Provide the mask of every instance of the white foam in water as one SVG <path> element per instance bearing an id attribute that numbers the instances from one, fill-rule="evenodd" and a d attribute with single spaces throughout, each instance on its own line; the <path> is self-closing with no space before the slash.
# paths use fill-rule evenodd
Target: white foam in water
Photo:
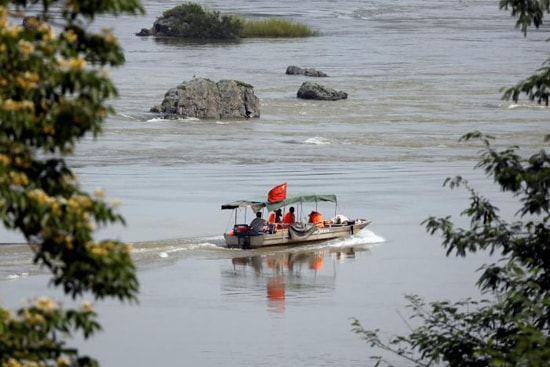
<path id="1" fill-rule="evenodd" d="M 202 121 L 198 118 L 192 117 L 177 117 L 179 118 L 174 118 L 170 120 L 185 121 L 191 121 L 195 122 L 198 121 Z M 163 122 L 167 121 L 167 119 L 162 117 L 153 117 L 155 118 L 148 119 L 147 122 Z"/>
<path id="2" fill-rule="evenodd" d="M 325 138 L 321 137 L 314 137 L 306 139 L 304 143 L 307 144 L 321 145 L 325 145 L 330 144 L 329 140 Z"/>
<path id="3" fill-rule="evenodd" d="M 164 121 L 166 120 L 160 117 L 154 117 L 156 118 L 148 119 L 147 122 L 155 122 Z"/>
<path id="4" fill-rule="evenodd" d="M 549 107 L 545 105 L 541 104 L 542 105 L 532 103 L 530 104 L 518 104 L 512 103 L 507 106 L 508 109 L 518 109 L 522 108 L 527 109 L 548 109 Z"/>
<path id="5" fill-rule="evenodd" d="M 11 274 L 7 276 L 7 279 L 13 280 L 28 276 L 30 274 L 27 272 L 22 272 L 24 273 L 16 274 Z"/>
<path id="6" fill-rule="evenodd" d="M 364 229 L 355 235 L 337 242 L 330 247 L 348 247 L 356 245 L 374 244 L 378 244 L 386 242 L 384 238 L 367 229 Z"/>

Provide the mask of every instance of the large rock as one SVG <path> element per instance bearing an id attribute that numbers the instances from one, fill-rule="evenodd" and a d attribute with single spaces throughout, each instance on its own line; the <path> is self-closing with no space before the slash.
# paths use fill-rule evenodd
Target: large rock
<path id="1" fill-rule="evenodd" d="M 161 105 L 155 106 L 151 108 L 151 112 L 163 113 L 167 116 L 188 117 L 194 117 L 204 119 L 220 119 L 243 118 L 260 117 L 260 101 L 254 93 L 253 86 L 245 83 L 233 80 L 222 80 L 217 83 L 205 78 L 197 78 L 182 83 L 175 88 L 169 89 L 165 95 Z"/>
<path id="2" fill-rule="evenodd" d="M 135 35 L 140 36 L 173 37 L 183 39 L 222 40 L 238 40 L 242 27 L 242 23 L 237 21 L 229 15 L 220 15 L 219 12 L 211 11 L 197 3 L 184 3 L 164 12 L 162 16 L 155 21 L 151 29 L 143 28 Z"/>
<path id="3" fill-rule="evenodd" d="M 325 87 L 317 83 L 308 82 L 304 82 L 301 86 L 297 93 L 297 97 L 303 99 L 326 100 L 334 101 L 336 100 L 347 99 L 348 95 L 342 91 L 337 91 L 334 89 Z"/>
<path id="4" fill-rule="evenodd" d="M 287 67 L 286 72 L 287 75 L 303 75 L 313 77 L 326 77 L 329 76 L 325 73 L 321 71 L 319 71 L 313 68 L 301 68 L 297 66 L 291 65 Z"/>

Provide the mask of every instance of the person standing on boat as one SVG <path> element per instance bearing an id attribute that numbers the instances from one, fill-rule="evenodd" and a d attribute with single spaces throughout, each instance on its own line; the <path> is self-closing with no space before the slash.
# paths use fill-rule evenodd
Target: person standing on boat
<path id="1" fill-rule="evenodd" d="M 283 219 L 283 223 L 286 224 L 291 224 L 295 223 L 295 218 L 294 211 L 295 211 L 294 207 L 290 207 L 288 213 L 286 213 Z"/>
<path id="2" fill-rule="evenodd" d="M 263 233 L 264 227 L 266 226 L 267 222 L 262 218 L 262 214 L 261 212 L 257 212 L 256 214 L 256 218 L 253 219 L 249 226 L 250 227 L 250 231 L 258 233 Z"/>

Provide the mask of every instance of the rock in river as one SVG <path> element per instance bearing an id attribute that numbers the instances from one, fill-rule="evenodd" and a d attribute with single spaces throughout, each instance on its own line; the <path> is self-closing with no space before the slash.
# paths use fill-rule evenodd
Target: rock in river
<path id="1" fill-rule="evenodd" d="M 313 77 L 326 77 L 329 76 L 325 73 L 321 71 L 319 71 L 313 68 L 301 68 L 297 66 L 291 65 L 287 67 L 286 72 L 287 75 L 303 75 Z"/>
<path id="2" fill-rule="evenodd" d="M 218 119 L 247 118 L 260 117 L 260 103 L 258 98 L 254 93 L 253 86 L 236 80 L 221 80 L 217 83 L 211 80 L 204 78 L 195 78 L 168 90 L 161 104 L 151 108 L 151 112 L 163 113 L 165 116 L 194 117 L 202 119 Z"/>
<path id="3" fill-rule="evenodd" d="M 297 93 L 297 97 L 304 99 L 324 100 L 337 101 L 335 100 L 347 99 L 348 96 L 347 93 L 323 86 L 317 83 L 308 82 L 304 82 L 301 86 Z"/>

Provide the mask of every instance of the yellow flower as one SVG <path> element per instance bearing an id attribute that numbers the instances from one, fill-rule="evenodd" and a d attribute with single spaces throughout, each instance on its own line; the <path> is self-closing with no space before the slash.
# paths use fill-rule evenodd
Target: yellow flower
<path id="1" fill-rule="evenodd" d="M 87 228 L 92 231 L 95 231 L 96 230 L 96 226 L 94 222 L 92 221 L 88 221 L 87 224 Z"/>
<path id="2" fill-rule="evenodd" d="M 68 59 L 62 58 L 58 60 L 60 67 L 67 69 L 79 70 L 83 68 L 86 64 L 86 61 L 81 57 L 78 57 L 74 58 L 70 58 Z"/>
<path id="3" fill-rule="evenodd" d="M 115 244 L 111 241 L 110 241 L 106 240 L 108 241 L 103 241 L 101 244 L 102 247 L 107 250 L 110 251 L 115 247 Z"/>
<path id="4" fill-rule="evenodd" d="M 104 256 L 108 255 L 108 251 L 103 248 L 98 246 L 94 246 L 90 251 L 91 251 L 92 255 L 99 256 Z"/>
<path id="5" fill-rule="evenodd" d="M 44 317 L 42 315 L 34 313 L 31 313 L 28 309 L 24 310 L 23 317 L 26 323 L 31 324 L 31 325 L 39 323 L 44 323 L 45 321 Z"/>
<path id="6" fill-rule="evenodd" d="M 102 31 L 103 36 L 106 42 L 111 43 L 115 45 L 118 45 L 118 40 L 114 37 L 112 28 L 103 28 Z"/>
<path id="7" fill-rule="evenodd" d="M 46 204 L 48 201 L 48 195 L 41 189 L 32 189 L 28 194 L 29 198 L 36 200 L 39 204 Z"/>
<path id="8" fill-rule="evenodd" d="M 2 102 L 1 105 L 3 108 L 9 111 L 15 111 L 28 110 L 33 111 L 34 109 L 34 105 L 32 101 L 25 100 L 23 101 L 15 101 L 11 99 L 7 99 Z"/>
<path id="9" fill-rule="evenodd" d="M 10 181 L 10 183 L 17 186 L 26 186 L 30 183 L 26 174 L 21 172 L 15 172 L 13 171 L 9 173 Z"/>
<path id="10" fill-rule="evenodd" d="M 86 65 L 86 61 L 81 57 L 76 57 L 78 58 L 73 58 L 69 60 L 70 67 L 73 69 L 81 69 Z"/>
<path id="11" fill-rule="evenodd" d="M 42 363 L 37 362 L 33 361 L 25 361 L 24 363 L 23 361 L 22 367 L 44 367 L 46 366 Z"/>
<path id="12" fill-rule="evenodd" d="M 70 365 L 70 360 L 65 356 L 61 356 L 57 358 L 56 363 L 56 367 L 69 367 Z"/>
<path id="13" fill-rule="evenodd" d="M 35 73 L 32 73 L 27 71 L 17 76 L 16 79 L 18 83 L 23 89 L 28 90 L 32 89 L 40 79 L 39 75 Z"/>
<path id="14" fill-rule="evenodd" d="M 82 311 L 88 312 L 92 312 L 93 310 L 93 306 L 91 302 L 86 301 L 82 303 L 81 303 L 80 307 Z"/>
<path id="15" fill-rule="evenodd" d="M 40 19 L 38 17 L 30 16 L 28 17 L 26 17 L 26 26 L 30 28 L 38 28 L 38 26 L 42 23 Z"/>
<path id="16" fill-rule="evenodd" d="M 23 57 L 28 57 L 34 50 L 34 45 L 31 43 L 25 40 L 19 40 L 18 45 L 19 52 L 21 53 Z"/>
<path id="17" fill-rule="evenodd" d="M 70 30 L 63 32 L 63 37 L 69 42 L 73 42 L 77 41 L 78 37 L 76 33 L 75 34 L 73 30 Z"/>
<path id="18" fill-rule="evenodd" d="M 96 188 L 96 190 L 94 192 L 94 196 L 99 199 L 103 199 L 105 196 L 105 192 L 103 188 Z"/>
<path id="19" fill-rule="evenodd" d="M 11 160 L 9 156 L 2 154 L 0 154 L 0 166 L 8 166 L 11 162 Z"/>
<path id="20" fill-rule="evenodd" d="M 24 168 L 28 168 L 31 166 L 31 162 L 29 160 L 22 157 L 16 157 L 14 163 L 15 166 L 18 167 Z"/>
<path id="21" fill-rule="evenodd" d="M 53 29 L 48 24 L 44 23 L 42 23 L 38 29 L 42 34 L 42 41 L 51 41 L 55 39 L 56 35 Z"/>
<path id="22" fill-rule="evenodd" d="M 51 126 L 45 126 L 42 130 L 43 133 L 47 135 L 53 136 L 55 133 L 55 128 L 54 128 Z"/>
<path id="23" fill-rule="evenodd" d="M 34 303 L 35 307 L 44 311 L 53 311 L 57 309 L 58 305 L 51 299 L 47 297 L 39 297 L 35 299 Z"/>
<path id="24" fill-rule="evenodd" d="M 1 33 L 4 33 L 6 36 L 10 37 L 15 38 L 21 33 L 23 29 L 22 26 L 17 25 L 15 26 L 9 27 L 7 23 L 6 23 L 4 27 L 0 28 Z"/>
<path id="25" fill-rule="evenodd" d="M 54 215 L 58 216 L 58 217 L 62 215 L 60 204 L 56 201 L 52 203 L 52 207 L 51 208 Z"/>
<path id="26" fill-rule="evenodd" d="M 113 199 L 111 202 L 111 207 L 116 209 L 116 208 L 120 207 L 121 203 L 122 203 L 121 200 L 117 199 Z"/>
<path id="27" fill-rule="evenodd" d="M 5 361 L 2 363 L 2 367 L 22 367 L 21 363 L 20 363 L 16 360 L 13 358 L 8 359 L 10 360 Z"/>

